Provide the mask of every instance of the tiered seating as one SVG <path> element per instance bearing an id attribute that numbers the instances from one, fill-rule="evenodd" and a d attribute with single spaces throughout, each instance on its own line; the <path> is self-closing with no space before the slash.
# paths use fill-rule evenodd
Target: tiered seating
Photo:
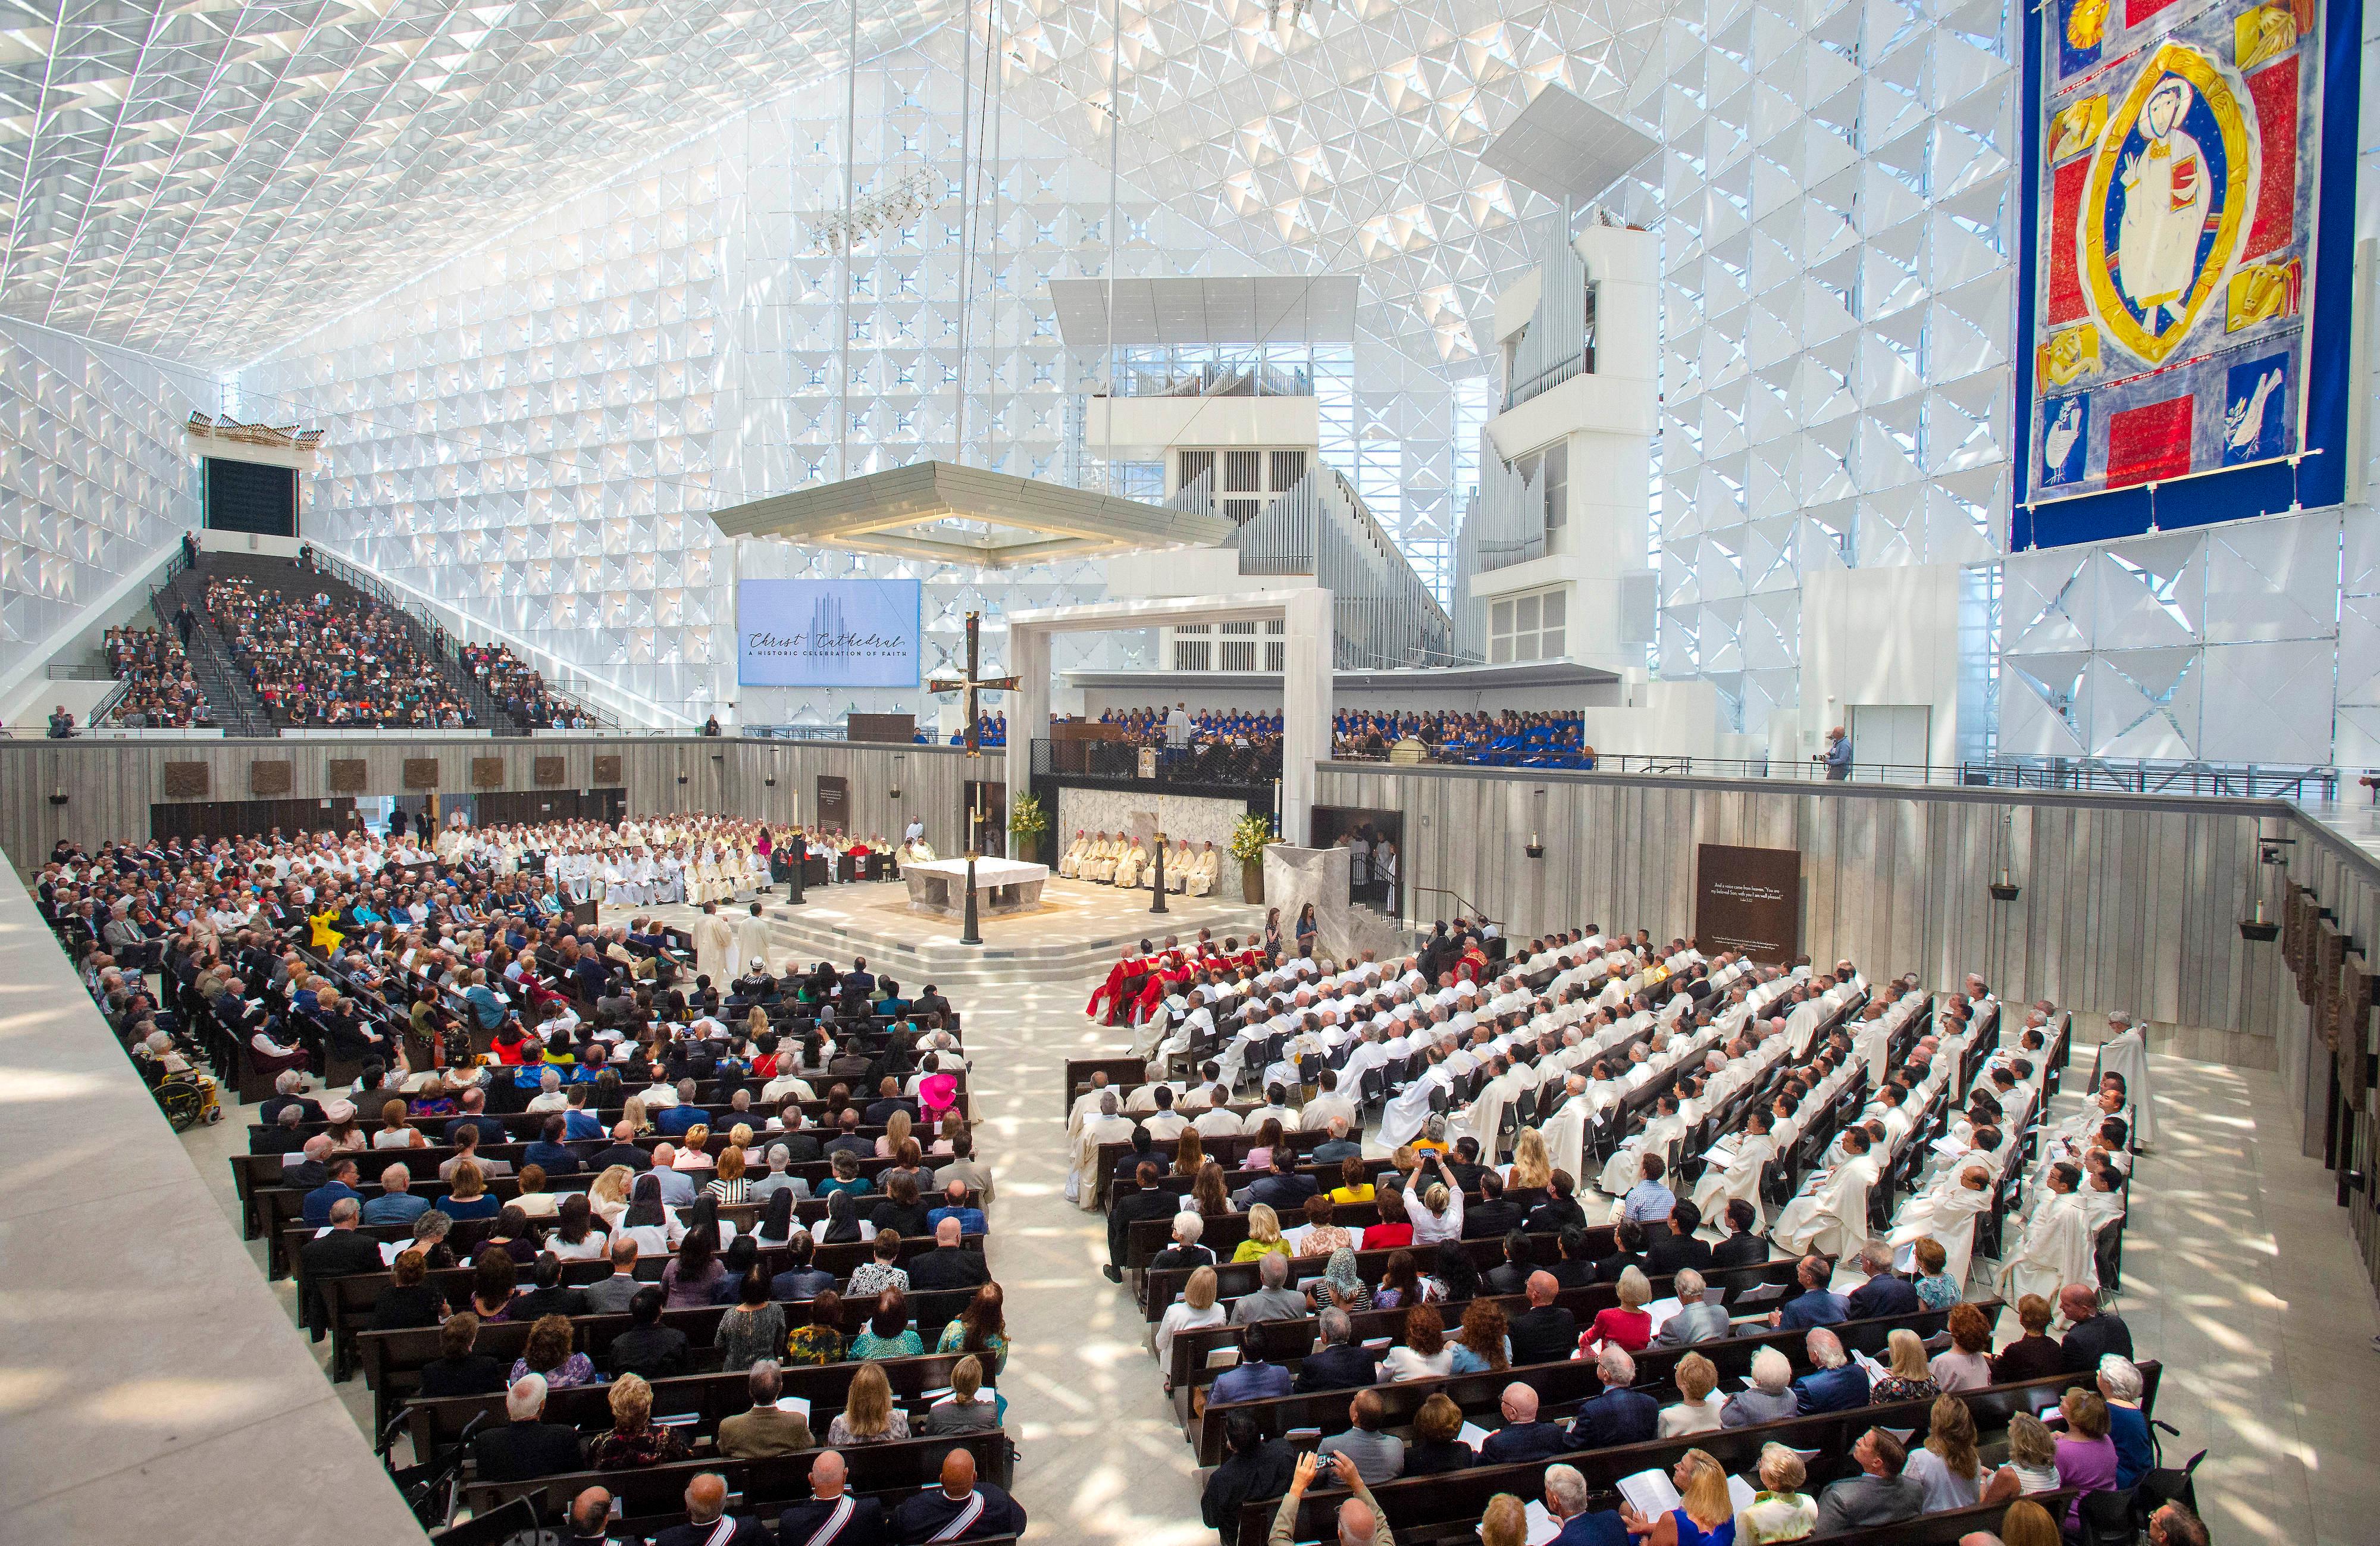
<path id="1" fill-rule="evenodd" d="M 132 728 L 211 727 L 214 721 L 181 644 L 171 635 L 157 628 L 109 627 L 104 635 L 104 650 L 111 675 L 128 685 L 108 716 L 111 722 Z"/>
<path id="2" fill-rule="evenodd" d="M 300 834 L 278 843 L 110 847 L 95 861 L 67 848 L 38 883 L 42 908 L 70 952 L 105 983 L 103 1006 L 146 1059 L 205 1062 L 266 1093 L 279 1084 L 260 1044 L 362 1070 L 352 1102 L 278 1093 L 232 1163 L 250 1236 L 267 1238 L 270 1271 L 294 1274 L 305 1321 L 331 1342 L 334 1378 L 363 1373 L 383 1426 L 401 1426 L 424 1465 L 451 1455 L 474 1421 L 504 1413 L 501 1394 L 420 1399 L 422 1369 L 445 1353 L 436 1315 L 471 1303 L 486 1284 L 471 1262 L 513 1235 L 540 1248 L 555 1219 L 506 1207 L 535 1192 L 565 1203 L 596 1185 L 619 1125 L 650 1163 L 663 1144 L 712 1156 L 713 1167 L 683 1172 L 698 1193 L 739 1147 L 759 1180 L 771 1142 L 800 1133 L 803 1157 L 787 1168 L 814 1195 L 794 1203 L 795 1240 L 760 1243 L 750 1266 L 765 1282 L 801 1263 L 849 1295 L 834 1319 L 848 1338 L 892 1310 L 877 1263 L 888 1237 L 894 1266 L 982 1252 L 983 1172 L 969 1168 L 961 1016 L 938 1002 L 929 1015 L 885 1000 L 871 978 L 826 966 L 687 989 L 688 942 L 665 931 L 625 940 L 554 917 L 537 905 L 548 887 L 490 873 L 476 845 L 428 855 L 407 845 L 322 844 Z M 807 1494 L 810 1455 L 728 1462 L 716 1452 L 719 1421 L 749 1406 L 747 1379 L 715 1339 L 735 1296 L 661 1315 L 687 1340 L 685 1372 L 653 1380 L 654 1412 L 688 1444 L 686 1463 L 516 1482 L 463 1471 L 463 1495 L 479 1509 L 528 1496 L 547 1517 L 596 1479 L 623 1499 L 628 1527 L 650 1531 L 683 1518 L 685 1486 L 697 1469 L 722 1471 L 741 1494 L 736 1510 L 767 1516 Z M 906 1295 L 906 1321 L 927 1351 L 880 1361 L 918 1438 L 855 1445 L 848 1462 L 853 1487 L 893 1504 L 932 1480 L 953 1445 L 973 1451 L 982 1482 L 1005 1483 L 1013 1452 L 999 1430 L 924 1435 L 970 1336 L 993 1328 L 975 1357 L 990 1388 L 1005 1357 L 995 1288 L 931 1286 Z M 163 1005 L 132 967 L 117 968 L 88 922 L 121 898 L 165 909 L 206 864 L 209 883 L 155 949 Z M 356 1203 L 382 1199 L 382 1168 L 397 1162 L 430 1211 L 404 1223 L 350 1226 L 331 1207 L 346 1194 L 315 1174 L 350 1158 L 359 1165 Z M 501 1130 L 470 1147 L 473 1162 L 504 1162 L 481 1187 L 502 1214 L 451 1218 L 443 1209 L 467 1185 L 440 1179 L 458 1102 Z M 783 1394 L 807 1400 L 820 1444 L 861 1364 L 786 1365 Z M 603 1385 L 552 1389 L 543 1418 L 600 1433 L 613 1425 Z M 364 900 L 401 868 L 419 868 L 438 903 L 420 922 Z M 573 1348 L 602 1363 L 629 1316 L 571 1316 Z M 525 1355 L 531 1324 L 484 1321 L 476 1351 L 507 1363 Z M 759 1238 L 763 1204 L 710 1203 L 735 1237 L 730 1261 Z M 858 1183 L 854 1223 L 898 1233 L 851 1240 L 820 1193 Z M 325 1249 L 324 1214 L 379 1249 L 374 1268 Z M 938 1244 L 925 1212 L 949 1200 L 934 1172 L 955 1163 L 960 1207 Z M 434 1239 L 422 1287 L 397 1284 L 398 1248 Z M 597 1282 L 614 1272 L 606 1254 L 560 1263 L 563 1286 Z M 654 1078 L 710 1118 L 690 1124 L 644 1102 Z M 260 905 L 207 907 L 212 885 L 262 884 Z M 700 1208 L 663 1210 L 669 1244 L 705 1227 Z M 824 1290 L 784 1304 L 788 1327 L 810 1326 Z M 557 1075 L 578 1103 L 550 1113 L 540 1092 Z M 642 1252 L 635 1277 L 659 1284 L 671 1257 Z M 813 1159 L 819 1142 L 847 1138 L 865 1152 Z M 765 1100 L 771 1081 L 795 1076 L 811 1089 Z M 951 1115 L 892 1143 L 893 1133 L 936 1110 Z M 318 889 L 310 913 L 292 889 L 300 874 Z M 832 1038 L 818 1033 L 827 1002 L 838 1008 Z M 557 1028 L 544 1042 L 523 1029 L 541 1022 Z"/>
<path id="3" fill-rule="evenodd" d="M 2001 1215 L 2021 1201 L 2044 1113 L 2067 1058 L 2070 1016 L 2007 1030 L 1980 982 L 1941 1000 L 1896 983 L 1880 996 L 1882 1019 L 1861 1019 L 1871 992 L 1848 964 L 1813 979 L 1703 960 L 1681 943 L 1651 954 L 1596 936 L 1530 942 L 1479 994 L 1458 1000 L 1494 1041 L 1446 1050 L 1412 1032 L 1411 1051 L 1368 1061 L 1357 1104 L 1390 1114 L 1379 1145 L 1402 1140 L 1418 1108 L 1436 1114 L 1466 1157 L 1519 1158 L 1571 1100 L 1589 1106 L 1575 1150 L 1578 1196 L 1597 1223 L 1585 1230 L 1463 1238 L 1458 1248 L 1477 1275 L 1508 1263 L 1571 1273 L 1553 1301 L 1584 1328 L 1622 1301 L 1609 1275 L 1581 1284 L 1585 1262 L 1625 1260 L 1603 1163 L 1633 1181 L 1648 1154 L 1682 1199 L 1740 1138 L 1750 1116 L 1797 1096 L 1791 1137 L 1761 1169 L 1754 1192 L 1769 1216 L 1874 1132 L 1876 1180 L 1840 1236 L 1845 1251 L 1884 1236 L 1969 1133 L 1960 1110 L 1982 1075 L 2018 1055 L 2042 1092 L 1997 1160 L 1991 1208 L 1978 1222 L 1979 1253 L 2002 1235 Z M 1246 1212 L 1207 1213 L 1197 1242 L 1220 1260 L 1210 1270 L 1180 1261 L 1171 1213 L 1138 1211 L 1123 1224 L 1119 1261 L 1148 1322 L 1159 1323 L 1202 1270 L 1214 1272 L 1221 1324 L 1166 1325 L 1164 1381 L 1201 1466 L 1223 1463 L 1227 1424 L 1307 1449 L 1348 1427 L 1349 1388 L 1217 1404 L 1208 1394 L 1242 1350 L 1233 1310 L 1262 1287 L 1261 1259 L 1232 1261 L 1251 1236 Z M 1213 1027 L 1165 1042 L 1157 1059 L 1080 1059 L 1066 1065 L 1069 1112 L 1096 1090 L 1129 1097 L 1162 1075 L 1206 1069 L 1231 1053 L 1246 1074 L 1315 1096 L 1317 1076 L 1366 1046 L 1383 985 L 1421 984 L 1404 1003 L 1427 1006 L 1433 973 L 1407 979 L 1397 962 L 1383 972 L 1317 992 L 1358 1029 L 1335 1037 L 1270 1030 L 1264 981 L 1231 982 L 1206 1004 Z M 1812 1492 L 1857 1471 L 1851 1448 L 1872 1424 L 1922 1441 L 1933 1396 L 1563 1455 L 1601 1495 L 1635 1471 L 1670 1468 L 1692 1447 L 1748 1476 L 1771 1441 L 1802 1452 Z M 1803 1330 L 1769 1330 L 1767 1318 L 1813 1290 L 1794 1257 L 1706 1272 L 1705 1302 L 1728 1306 L 1733 1336 L 1636 1354 L 1633 1387 L 1664 1405 L 1685 1399 L 1675 1371 L 1691 1351 L 1739 1385 L 1762 1350 L 1781 1352 L 1796 1377 L 1815 1367 Z M 1387 1431 L 1402 1431 L 1432 1396 L 1444 1394 L 1479 1429 L 1503 1424 L 1502 1394 L 1516 1381 L 1536 1390 L 1540 1420 L 1562 1420 L 1603 1388 L 1592 1359 L 1433 1377 L 1372 1384 Z M 1493 1494 L 1540 1495 L 1547 1461 L 1375 1484 L 1374 1495 L 1402 1540 L 1466 1538 Z M 2090 1371 L 1959 1392 L 1986 1440 L 2069 1385 L 2090 1383 Z M 1852 1354 L 1882 1357 L 1895 1330 L 1949 1347 L 1949 1306 L 1833 1325 Z M 1357 1278 L 1377 1286 L 1405 1246 L 1379 1249 L 1362 1235 L 1384 1217 L 1377 1199 L 1334 1203 L 1330 1224 L 1354 1234 Z M 1284 1120 L 1285 1172 L 1326 1191 L 1342 1184 L 1341 1165 L 1307 1159 L 1330 1136 L 1295 1112 Z M 1263 1320 L 1267 1360 L 1297 1373 L 1322 1341 L 1317 1318 Z M 1998 1522 L 1998 1506 L 1931 1515 L 1873 1539 L 1948 1542 Z M 1351 1338 L 1383 1360 L 1407 1329 L 1405 1306 L 1354 1312 Z M 1197 1158 L 1222 1165 L 1232 1190 L 1275 1172 L 1230 1169 L 1256 1139 L 1224 1131 L 1201 1135 Z M 1327 1475 L 1298 1513 L 1297 1536 L 1327 1535 L 1340 1493 Z M 1254 1546 L 1270 1532 L 1278 1499 L 1252 1499 L 1223 1536 Z M 1288 1231 L 1286 1286 L 1319 1288 L 1327 1262 Z M 1135 1142 L 1102 1132 L 1092 1164 L 1102 1186 L 1134 1162 Z M 1193 1183 L 1159 1142 L 1160 1191 L 1178 1195 Z M 1376 1192 L 1402 1186 L 1405 1177 L 1376 1157 L 1364 1165 Z M 1531 1308 L 1525 1296 L 1481 1290 L 1510 1321 Z M 1475 1164 L 1465 1170 L 1465 1217 L 1488 1200 Z M 1185 1114 L 1200 1114 L 1203 1074 L 1180 1087 Z M 2009 1307 L 1988 1293 L 1964 1296 L 1988 1319 Z M 2144 1362 L 2143 1412 L 2154 1404 L 2157 1366 Z M 1650 1279 L 1656 1300 L 1674 1293 L 1673 1277 Z M 2061 1518 L 2070 1492 L 2042 1493 Z M 1414 1252 L 1427 1273 L 1442 1247 Z M 1693 1113 L 1673 1113 L 1668 1096 L 1693 1100 Z M 1465 958 L 1459 940 L 1438 961 Z M 1707 1052 L 1724 1060 L 1706 1080 Z"/>
<path id="4" fill-rule="evenodd" d="M 400 614 L 355 593 L 334 607 L 327 592 L 296 594 L 246 577 L 211 578 L 204 591 L 206 610 L 236 664 L 278 724 L 344 728 L 466 728 L 472 719 Z"/>

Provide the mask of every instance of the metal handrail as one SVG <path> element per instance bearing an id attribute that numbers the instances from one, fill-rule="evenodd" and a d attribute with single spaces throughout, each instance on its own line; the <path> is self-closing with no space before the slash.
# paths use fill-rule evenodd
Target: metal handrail
<path id="1" fill-rule="evenodd" d="M 1547 751 L 1508 761 L 1491 761 L 1488 754 L 1432 752 L 1425 765 L 1500 767 L 1518 771 L 1571 772 L 1776 780 L 1779 782 L 1876 784 L 2230 797 L 2335 799 L 2342 775 L 2334 765 L 2224 763 L 2179 760 L 2124 760 L 2028 755 L 1919 764 L 1853 762 L 1845 780 L 1831 779 L 1821 759 L 1731 759 L 1677 754 L 1596 753 L 1585 767 L 1564 768 L 1560 761 L 1586 754 Z M 1344 749 L 1333 750 L 1331 761 L 1377 764 L 1394 761 Z"/>
<path id="2" fill-rule="evenodd" d="M 1416 915 L 1406 912 L 1402 905 L 1421 895 L 1440 895 L 1451 898 L 1456 904 L 1455 916 L 1473 918 L 1483 923 L 1496 925 L 1500 931 L 1506 920 L 1489 917 L 1478 907 L 1450 888 L 1434 886 L 1408 886 L 1399 880 L 1400 904 L 1399 920 Z"/>

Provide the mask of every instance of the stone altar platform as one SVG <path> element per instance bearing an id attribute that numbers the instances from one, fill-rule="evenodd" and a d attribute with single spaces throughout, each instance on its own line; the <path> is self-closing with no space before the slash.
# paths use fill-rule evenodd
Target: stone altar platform
<path id="1" fill-rule="evenodd" d="M 1037 863 L 983 857 L 975 862 L 975 887 L 978 918 L 1031 911 L 1040 907 L 1042 888 L 1050 872 L 1048 867 Z M 964 916 L 969 866 L 965 858 L 912 863 L 903 869 L 910 911 L 948 917 Z"/>
<path id="2" fill-rule="evenodd" d="M 1151 894 L 1052 876 L 1042 885 L 1038 906 L 1029 910 L 978 916 L 983 946 L 960 946 L 961 917 L 910 911 L 905 886 L 898 883 L 839 883 L 808 888 L 802 907 L 786 907 L 782 885 L 764 900 L 772 966 L 865 956 L 872 971 L 888 972 L 908 988 L 932 980 L 946 991 L 958 984 L 1073 980 L 1104 971 L 1121 949 L 1170 934 L 1188 939 L 1206 927 L 1220 940 L 1260 933 L 1265 909 L 1219 898 L 1169 894 L 1167 914 L 1150 913 Z M 656 907 L 602 907 L 606 924 L 647 916 L 686 929 L 699 911 L 681 904 Z"/>

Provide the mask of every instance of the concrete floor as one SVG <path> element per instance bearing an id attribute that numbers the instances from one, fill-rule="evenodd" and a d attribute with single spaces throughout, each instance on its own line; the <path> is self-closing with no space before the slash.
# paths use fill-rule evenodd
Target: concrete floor
<path id="1" fill-rule="evenodd" d="M 2380 1483 L 2372 1466 L 2380 1409 L 2374 1295 L 2357 1264 L 2325 1172 L 2299 1154 L 2278 1078 L 2159 1054 L 2154 1061 L 2161 1148 L 2141 1159 L 2119 1308 L 2143 1353 L 2166 1363 L 2157 1415 L 2183 1430 L 2166 1449 L 2171 1464 L 2208 1448 L 2197 1490 L 2217 1540 L 2289 1546 L 2358 1546 L 2380 1538 Z M 1083 1019 L 1087 979 L 969 991 L 963 996 L 984 1157 L 994 1166 L 999 1192 L 988 1247 L 994 1273 L 1006 1288 L 1014 1350 L 1003 1385 L 1019 1456 L 1015 1490 L 1038 1540 L 1188 1546 L 1213 1539 L 1198 1522 L 1196 1472 L 1143 1344 L 1144 1323 L 1126 1294 L 1103 1280 L 1104 1220 L 1063 1200 L 1062 1060 L 1121 1049 L 1121 1038 Z M 245 1130 L 234 1121 L 185 1138 L 235 1224 L 226 1154 Z M 360 1424 L 370 1412 L 359 1380 L 339 1391 Z"/>

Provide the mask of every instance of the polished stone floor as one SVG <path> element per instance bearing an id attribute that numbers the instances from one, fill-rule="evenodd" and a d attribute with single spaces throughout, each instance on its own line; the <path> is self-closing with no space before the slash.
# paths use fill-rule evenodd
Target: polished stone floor
<path id="1" fill-rule="evenodd" d="M 2371 1464 L 2380 1420 L 2380 1366 L 2373 1291 L 2358 1269 L 2325 1171 L 2299 1154 L 2277 1078 L 2158 1054 L 2155 1062 L 2161 1149 L 2142 1159 L 2119 1304 L 2143 1351 L 2167 1364 L 2157 1414 L 2183 1430 L 2166 1451 L 2175 1463 L 2202 1446 L 2213 1452 L 2199 1474 L 2199 1494 L 2220 1541 L 2290 1546 L 2349 1546 L 2380 1539 L 2380 1486 Z M 1087 1024 L 1080 1013 L 1090 982 L 971 988 L 964 1000 L 985 1156 L 995 1167 L 999 1193 L 989 1247 L 995 1273 L 1007 1288 L 1014 1354 L 1002 1385 L 1019 1453 L 1016 1491 L 1038 1540 L 1184 1546 L 1212 1538 L 1197 1522 L 1197 1475 L 1143 1345 L 1144 1322 L 1123 1291 L 1105 1283 L 1103 1220 L 1063 1200 L 1062 1060 L 1120 1048 L 1121 1037 Z M 239 1128 L 229 1124 L 186 1138 L 233 1219 L 225 1154 Z M 359 1422 L 368 1411 L 359 1380 L 340 1392 Z"/>

